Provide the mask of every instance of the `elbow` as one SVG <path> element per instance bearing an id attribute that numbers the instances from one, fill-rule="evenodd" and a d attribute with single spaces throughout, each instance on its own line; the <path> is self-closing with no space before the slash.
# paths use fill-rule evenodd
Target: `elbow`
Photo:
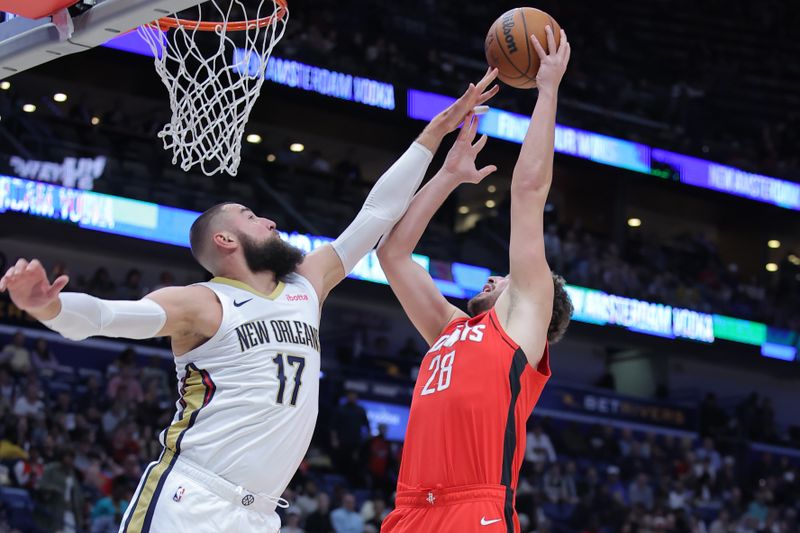
<path id="1" fill-rule="evenodd" d="M 542 165 L 537 165 L 532 167 L 528 167 L 524 169 L 515 168 L 512 178 L 512 189 L 523 191 L 535 192 L 548 189 L 552 178 L 552 170 Z"/>
<path id="2" fill-rule="evenodd" d="M 386 271 L 396 260 L 399 254 L 397 249 L 390 242 L 386 242 L 381 246 L 377 249 L 376 253 L 381 266 Z"/>
<path id="3" fill-rule="evenodd" d="M 380 267 L 386 277 L 390 281 L 395 278 L 404 261 L 404 256 L 410 260 L 410 256 L 405 256 L 397 251 L 393 250 L 387 250 L 380 248 L 377 253 Z"/>
<path id="4" fill-rule="evenodd" d="M 527 198 L 533 198 L 537 196 L 548 196 L 551 182 L 539 179 L 522 179 L 517 181 L 512 181 L 511 192 L 512 196 L 518 196 L 523 195 Z"/>
<path id="5" fill-rule="evenodd" d="M 377 256 L 381 264 L 389 263 L 395 260 L 399 257 L 403 255 L 403 250 L 393 231 L 391 231 L 379 245 L 376 251 Z"/>

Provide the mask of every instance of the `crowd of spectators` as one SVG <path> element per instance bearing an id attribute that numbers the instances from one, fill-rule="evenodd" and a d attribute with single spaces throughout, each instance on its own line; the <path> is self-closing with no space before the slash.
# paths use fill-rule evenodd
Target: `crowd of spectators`
<path id="1" fill-rule="evenodd" d="M 650 238 L 638 230 L 632 230 L 622 239 L 590 231 L 577 220 L 563 221 L 556 215 L 548 215 L 545 236 L 545 244 L 549 265 L 571 284 L 605 291 L 609 293 L 704 312 L 757 321 L 788 330 L 800 331 L 800 319 L 795 302 L 800 298 L 800 254 L 788 249 L 778 263 L 777 273 L 746 274 L 736 262 L 726 258 L 714 241 L 699 233 L 682 232 L 665 239 Z M 460 261 L 487 267 L 498 272 L 506 272 L 507 265 L 504 235 L 510 231 L 510 199 L 505 197 L 494 216 L 483 218 L 468 232 L 452 234 L 452 218 L 445 213 L 433 223 L 417 250 L 441 261 Z M 100 266 L 95 272 L 74 278 L 67 290 L 81 290 L 102 298 L 135 299 L 152 290 L 175 283 L 174 275 L 166 271 L 156 285 L 144 286 L 140 270 L 130 269 L 122 279 Z M 334 190 L 353 186 L 367 188 L 356 163 L 345 157 L 334 165 L 327 162 L 330 175 L 340 176 L 332 183 L 334 197 L 340 198 Z M 347 222 L 343 215 L 321 230 L 333 234 Z M 307 168 L 324 159 L 319 153 L 302 161 Z M 53 278 L 65 271 L 64 264 L 55 264 L 50 272 Z M 456 205 L 445 207 L 455 213 Z M 294 183 L 304 182 L 295 176 Z"/>
<path id="2" fill-rule="evenodd" d="M 706 64 L 732 71 L 748 56 L 701 42 L 703 52 L 685 69 L 670 69 L 672 89 L 653 90 L 663 75 L 652 71 L 654 42 L 644 40 L 637 58 L 625 52 L 634 46 L 628 33 L 641 36 L 641 31 L 625 33 L 623 24 L 605 24 L 612 14 L 644 17 L 645 13 L 617 13 L 624 8 L 618 0 L 604 7 L 609 11 L 600 18 L 592 6 L 568 6 L 546 1 L 541 6 L 575 30 L 570 33 L 574 51 L 570 74 L 565 80 L 564 97 L 604 106 L 652 120 L 668 122 L 686 149 L 713 143 L 703 135 L 736 136 L 726 143 L 750 161 L 727 160 L 732 164 L 750 166 L 767 173 L 797 166 L 798 114 L 782 113 L 782 120 L 769 124 L 755 109 L 743 114 L 712 111 L 718 132 L 703 132 L 689 124 L 698 122 L 685 106 L 713 109 L 727 101 L 703 85 L 720 80 Z M 787 252 L 778 263 L 778 272 L 757 277 L 744 274 L 736 264 L 723 256 L 712 241 L 697 234 L 674 235 L 666 241 L 637 238 L 633 233 L 622 241 L 587 231 L 577 220 L 552 220 L 546 236 L 550 263 L 570 283 L 635 298 L 757 321 L 792 330 L 800 330 L 800 318 L 794 304 L 800 296 L 800 268 L 795 255 Z M 371 76 L 417 84 L 421 78 L 430 88 L 454 91 L 481 72 L 474 60 L 458 59 L 459 54 L 479 57 L 483 40 L 455 30 L 466 27 L 471 35 L 495 16 L 502 6 L 482 3 L 441 17 L 442 6 L 426 0 L 416 0 L 409 5 L 372 4 L 358 0 L 346 4 L 324 1 L 309 10 L 296 10 L 281 46 L 281 55 Z M 341 154 L 334 160 L 313 149 L 300 154 L 291 152 L 287 142 L 273 150 L 278 154 L 274 184 L 284 183 L 299 210 L 319 228 L 332 235 L 352 216 L 369 186 L 353 153 Z M 447 204 L 420 246 L 435 259 L 471 262 L 504 272 L 506 255 L 493 242 L 505 242 L 508 229 L 508 197 L 504 198 L 494 216 L 484 216 L 470 232 L 452 235 L 457 205 Z M 691 22 L 724 9 L 730 28 L 757 26 L 779 38 L 776 53 L 785 54 L 786 26 L 799 15 L 792 3 L 769 2 L 770 8 L 751 13 L 745 8 L 730 9 L 723 2 L 705 2 L 681 2 L 686 32 L 696 31 Z M 142 295 L 140 276 L 132 270 L 124 281 L 112 279 L 107 271 L 101 268 L 90 278 L 74 284 L 104 298 Z M 763 65 L 764 91 L 780 91 L 781 67 L 791 71 L 793 63 L 770 61 Z M 611 78 L 616 71 L 602 66 L 621 58 L 641 66 L 626 70 L 642 78 L 626 80 L 624 87 Z M 123 116 L 122 104 L 105 116 L 103 125 L 111 127 L 136 123 Z M 501 91 L 500 104 L 512 107 L 518 98 L 528 99 L 527 92 Z M 754 123 L 723 125 L 722 120 L 758 116 L 763 123 Z M 160 146 L 152 142 L 155 156 L 142 158 L 149 161 L 165 160 Z M 664 15 L 665 7 L 657 2 L 649 7 L 636 7 Z M 611 133 L 621 135 L 621 125 L 604 120 Z M 324 216 L 314 217 L 326 204 L 332 211 Z M 441 47 L 430 43 L 431 35 L 441 38 Z M 85 114 L 78 102 L 70 113 Z M 108 141 L 121 149 L 131 143 Z M 581 125 L 581 114 L 567 113 Z M 431 239 L 430 234 L 436 232 L 448 239 Z M 92 137 L 88 144 L 98 142 L 105 134 Z M 342 33 L 340 27 L 363 28 Z M 603 35 L 597 44 L 588 36 Z M 501 238 L 487 238 L 485 229 Z"/>
<path id="3" fill-rule="evenodd" d="M 678 234 L 665 242 L 639 237 L 633 230 L 621 246 L 607 239 L 582 229 L 579 224 L 559 225 L 553 223 L 546 228 L 545 243 L 549 265 L 572 284 L 604 290 L 610 293 L 710 313 L 718 313 L 740 318 L 749 319 L 792 330 L 800 330 L 800 316 L 796 311 L 796 302 L 800 294 L 800 267 L 792 262 L 789 252 L 782 260 L 777 273 L 758 276 L 744 275 L 735 262 L 726 262 L 714 243 L 701 235 L 689 233 Z"/>
<path id="4" fill-rule="evenodd" d="M 150 364 L 139 366 L 134 349 L 123 350 L 103 373 L 99 371 L 78 375 L 75 368 L 59 358 L 43 337 L 29 342 L 19 331 L 0 353 L 0 410 L 3 420 L 0 437 L 0 485 L 9 485 L 28 489 L 35 503 L 33 521 L 41 532 L 116 532 L 121 517 L 145 465 L 157 452 L 156 432 L 169 424 L 174 410 L 173 389 L 170 385 L 174 380 L 163 360 L 154 359 Z M 0 520 L 0 531 L 8 531 L 7 516 Z"/>
<path id="5" fill-rule="evenodd" d="M 567 124 L 695 154 L 759 172 L 790 177 L 800 169 L 798 150 L 800 117 L 793 87 L 800 79 L 800 72 L 792 58 L 799 52 L 790 31 L 800 20 L 800 11 L 795 4 L 774 0 L 758 5 L 739 4 L 733 9 L 729 3 L 716 0 L 701 2 L 653 2 L 634 4 L 621 0 L 606 2 L 601 10 L 590 4 L 542 0 L 535 6 L 553 15 L 567 31 L 573 50 L 570 67 L 561 88 L 560 115 Z M 484 36 L 492 21 L 507 9 L 519 6 L 513 2 L 480 3 L 455 9 L 450 5 L 424 0 L 378 6 L 365 0 L 354 0 L 344 3 L 324 0 L 309 10 L 297 10 L 277 53 L 314 64 L 394 82 L 456 94 L 484 72 Z M 499 107 L 528 114 L 533 100 L 527 91 L 504 90 L 494 102 Z M 757 61 L 760 35 L 773 35 L 768 61 Z"/>
<path id="6" fill-rule="evenodd" d="M 590 426 L 533 416 L 528 432 L 527 445 L 516 501 L 523 532 L 568 531 L 664 531 L 714 533 L 783 533 L 797 530 L 800 493 L 797 461 L 786 456 L 755 452 L 743 438 L 732 438 L 728 428 L 738 425 L 748 428 L 744 437 L 764 440 L 771 432 L 768 400 L 750 395 L 734 411 L 725 411 L 711 394 L 701 405 L 698 436 L 674 436 L 668 432 L 640 433 L 601 424 Z M 117 355 L 103 371 L 77 373 L 44 339 L 28 339 L 19 331 L 0 352 L 0 410 L 3 422 L 0 437 L 0 485 L 26 489 L 35 503 L 32 519 L 41 532 L 98 533 L 115 532 L 145 465 L 159 454 L 156 434 L 170 423 L 174 409 L 174 378 L 167 360 L 157 357 L 146 361 L 129 347 Z M 385 425 L 373 434 L 364 408 L 355 392 L 342 392 L 341 401 L 332 403 L 320 417 L 320 428 L 298 473 L 284 495 L 290 505 L 283 513 L 283 533 L 375 533 L 390 510 L 403 445 L 387 440 Z M 7 521 L 21 518 L 0 505 L 0 531 L 9 531 Z"/>
<path id="7" fill-rule="evenodd" d="M 800 260 L 791 250 L 784 254 L 775 273 L 747 274 L 735 261 L 727 260 L 713 241 L 698 233 L 683 232 L 666 239 L 650 238 L 637 230 L 630 230 L 625 238 L 620 240 L 588 230 L 578 221 L 561 221 L 549 216 L 544 238 L 548 262 L 553 271 L 560 274 L 571 284 L 605 291 L 612 294 L 710 313 L 715 313 L 752 320 L 795 331 L 800 330 L 800 319 L 796 304 L 800 295 Z M 507 272 L 507 251 L 503 237 L 510 232 L 510 198 L 505 198 L 494 217 L 483 218 L 469 231 L 447 240 L 423 240 L 417 251 L 440 260 L 455 257 L 464 262 L 488 267 L 498 272 Z"/>
<path id="8" fill-rule="evenodd" d="M 720 0 L 632 3 L 622 0 L 608 1 L 600 11 L 590 4 L 541 0 L 536 6 L 551 13 L 568 32 L 573 52 L 570 67 L 561 88 L 559 119 L 562 123 L 711 159 L 756 172 L 792 179 L 800 169 L 800 116 L 795 88 L 800 76 L 795 57 L 799 52 L 792 31 L 800 21 L 800 10 L 795 3 L 778 0 L 734 6 Z M 484 72 L 484 37 L 491 23 L 505 10 L 518 6 L 513 2 L 487 2 L 458 8 L 429 0 L 414 0 L 400 4 L 352 0 L 345 2 L 322 0 L 309 9 L 292 9 L 292 18 L 274 54 L 328 68 L 415 87 L 457 94 Z M 69 117 L 84 124 L 100 113 L 103 125 L 152 137 L 168 119 L 159 112 L 135 113 L 116 101 L 103 112 L 89 110 L 93 104 L 83 100 L 72 107 Z M 529 91 L 505 90 L 494 100 L 498 107 L 529 114 L 533 100 Z M 771 37 L 769 55 L 761 55 L 763 34 Z"/>
<path id="9" fill-rule="evenodd" d="M 568 124 L 699 155 L 763 173 L 789 177 L 800 168 L 800 115 L 791 108 L 772 121 L 768 102 L 785 102 L 786 81 L 799 78 L 787 28 L 797 26 L 797 5 L 775 0 L 746 7 L 718 1 L 682 2 L 668 14 L 665 2 L 651 2 L 652 15 L 633 13 L 652 24 L 636 31 L 611 19 L 631 20 L 619 1 L 607 4 L 602 15 L 593 5 L 541 3 L 567 27 L 575 52 L 564 86 L 560 120 Z M 523 531 L 683 531 L 716 533 L 797 532 L 800 491 L 797 465 L 785 457 L 754 455 L 743 448 L 742 438 L 768 442 L 776 439 L 770 398 L 747 397 L 732 412 L 722 409 L 711 395 L 700 405 L 700 440 L 652 434 L 641 435 L 603 425 L 589 428 L 546 421 L 532 426 L 516 500 Z M 25 488 L 35 501 L 34 519 L 41 531 L 115 532 L 144 466 L 157 455 L 156 433 L 170 422 L 174 408 L 174 377 L 167 363 L 156 359 L 143 366 L 133 350 L 124 351 L 102 374 L 81 376 L 43 338 L 27 340 L 20 332 L 0 352 L 0 485 Z M 482 32 L 502 10 L 496 3 L 472 4 L 442 17 L 442 4 L 426 0 L 378 6 L 360 0 L 346 3 L 318 2 L 313 9 L 295 11 L 279 55 L 366 76 L 454 94 L 482 72 Z M 800 295 L 796 266 L 786 256 L 773 286 L 743 276 L 705 238 L 685 234 L 663 243 L 628 239 L 622 246 L 572 224 L 551 222 L 546 235 L 548 260 L 570 283 L 604 290 L 615 294 L 760 321 L 799 331 L 800 319 L 793 304 Z M 391 507 L 401 446 L 386 439 L 384 427 L 372 436 L 364 410 L 350 393 L 331 414 L 335 429 L 316 436 L 305 462 L 285 496 L 291 503 L 283 518 L 285 533 L 354 533 L 377 531 Z M 122 280 L 100 267 L 92 276 L 74 278 L 69 290 L 86 291 L 99 297 L 133 299 L 175 281 L 167 272 L 154 287 L 143 286 L 141 272 L 131 269 Z M 773 35 L 767 60 L 755 61 L 731 42 L 718 46 L 697 38 L 698 21 L 714 18 L 724 8 L 730 34 Z M 294 156 L 286 152 L 279 161 L 295 157 L 304 171 L 335 178 L 333 195 L 339 199 L 347 186 L 365 187 L 355 156 L 329 162 L 320 152 Z M 420 352 L 410 343 L 397 357 L 376 346 L 373 363 L 398 377 L 413 376 L 414 359 Z M 496 105 L 528 113 L 533 102 L 528 92 L 503 90 Z M 684 38 L 657 42 L 659 20 L 681 15 Z M 738 84 L 756 88 L 763 107 L 744 97 L 734 105 L 726 91 Z M 685 68 L 662 68 L 679 62 L 663 59 L 679 45 L 693 48 Z M 109 126 L 135 124 L 119 110 L 103 118 Z M 501 216 L 483 222 L 491 230 L 508 231 Z M 161 122 L 151 120 L 141 126 L 153 134 Z M 502 268 L 490 253 L 481 264 Z M 65 265 L 54 265 L 52 276 L 65 272 Z M 481 228 L 458 238 L 468 242 Z M 462 256 L 456 248 L 450 259 Z"/>

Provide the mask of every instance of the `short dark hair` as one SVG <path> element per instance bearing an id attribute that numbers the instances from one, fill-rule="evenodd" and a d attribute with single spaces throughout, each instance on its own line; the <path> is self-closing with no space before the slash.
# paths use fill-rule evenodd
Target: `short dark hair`
<path id="1" fill-rule="evenodd" d="M 566 283 L 563 277 L 556 274 L 552 274 L 554 287 L 553 310 L 547 334 L 547 339 L 550 344 L 554 344 L 560 341 L 566 332 L 573 312 L 573 306 L 569 296 L 564 287 Z"/>
<path id="2" fill-rule="evenodd" d="M 231 204 L 231 202 L 224 202 L 215 205 L 203 212 L 193 223 L 190 229 L 189 235 L 190 243 L 190 247 L 192 254 L 201 265 L 207 268 L 203 263 L 200 258 L 203 251 L 208 244 L 208 235 L 215 217 L 219 214 L 224 206 Z"/>

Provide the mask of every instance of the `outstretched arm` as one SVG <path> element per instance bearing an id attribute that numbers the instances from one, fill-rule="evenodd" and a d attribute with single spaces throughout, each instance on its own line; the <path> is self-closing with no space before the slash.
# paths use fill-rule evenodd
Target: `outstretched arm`
<path id="1" fill-rule="evenodd" d="M 0 292 L 7 291 L 15 305 L 65 337 L 74 340 L 81 340 L 91 336 L 101 336 L 137 339 L 165 336 L 173 337 L 173 346 L 181 341 L 211 337 L 216 331 L 221 321 L 221 306 L 211 291 L 199 286 L 165 288 L 151 293 L 141 300 L 131 301 L 104 300 L 82 293 L 60 293 L 68 282 L 68 276 L 61 276 L 51 284 L 41 263 L 37 260 L 19 259 L 0 280 Z"/>
<path id="2" fill-rule="evenodd" d="M 448 196 L 463 182 L 477 183 L 497 169 L 493 165 L 476 170 L 475 159 L 486 143 L 486 135 L 472 145 L 477 129 L 477 120 L 469 115 L 462 128 L 441 169 L 422 189 L 414 198 L 407 212 L 378 249 L 378 257 L 392 289 L 409 318 L 428 344 L 432 345 L 445 326 L 456 317 L 465 316 L 462 311 L 448 302 L 437 288 L 428 272 L 412 260 L 411 255 L 429 222 Z"/>
<path id="3" fill-rule="evenodd" d="M 532 365 L 537 366 L 543 352 L 552 311 L 554 292 L 552 276 L 545 257 L 543 224 L 544 208 L 552 180 L 553 168 L 555 125 L 558 87 L 569 60 L 570 46 L 562 29 L 560 46 L 557 50 L 552 28 L 547 26 L 548 55 L 534 35 L 530 38 L 542 61 L 537 77 L 539 96 L 512 176 L 511 193 L 511 233 L 509 251 L 510 277 L 509 286 L 499 298 L 495 307 L 499 320 L 508 333 L 523 349 Z"/>
<path id="4" fill-rule="evenodd" d="M 339 283 L 355 266 L 361 258 L 372 250 L 381 237 L 391 229 L 404 213 L 423 178 L 433 156 L 445 135 L 455 130 L 473 108 L 483 103 L 496 94 L 497 88 L 486 90 L 496 76 L 496 71 L 491 71 L 476 85 L 471 84 L 467 91 L 450 106 L 435 117 L 411 146 L 391 168 L 380 178 L 371 191 L 362 208 L 348 228 L 329 246 L 323 246 L 311 253 L 297 271 L 310 280 L 322 301 L 331 289 Z"/>

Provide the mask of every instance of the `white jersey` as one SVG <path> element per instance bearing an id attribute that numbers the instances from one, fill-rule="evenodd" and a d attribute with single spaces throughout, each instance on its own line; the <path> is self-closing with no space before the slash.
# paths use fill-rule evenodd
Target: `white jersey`
<path id="1" fill-rule="evenodd" d="M 276 497 L 281 495 L 295 473 L 308 448 L 317 419 L 320 366 L 319 326 L 320 310 L 318 298 L 311 282 L 297 274 L 292 274 L 269 295 L 260 293 L 243 283 L 225 278 L 216 278 L 202 285 L 214 291 L 222 305 L 222 322 L 216 334 L 205 343 L 176 359 L 180 398 L 176 404 L 177 412 L 171 425 L 161 433 L 160 440 L 167 449 L 197 465 L 253 492 Z"/>

